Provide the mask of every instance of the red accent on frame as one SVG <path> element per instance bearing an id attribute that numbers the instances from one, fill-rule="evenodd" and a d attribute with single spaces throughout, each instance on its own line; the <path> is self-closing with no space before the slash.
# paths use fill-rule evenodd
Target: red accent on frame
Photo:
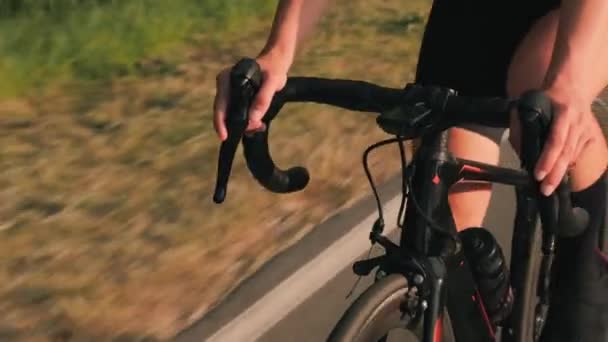
<path id="1" fill-rule="evenodd" d="M 436 185 L 440 183 L 440 179 L 438 175 L 436 174 L 433 179 L 434 180 L 432 180 L 435 185 L 436 183 Z"/>
<path id="2" fill-rule="evenodd" d="M 460 171 L 461 173 L 465 171 L 468 171 L 476 173 L 483 173 L 484 171 L 484 170 L 478 167 L 473 166 L 464 164 L 466 165 L 463 165 Z"/>
<path id="3" fill-rule="evenodd" d="M 607 255 L 601 251 L 598 247 L 596 247 L 596 251 L 597 253 L 603 261 L 607 264 L 608 264 L 608 255 Z"/>
<path id="4" fill-rule="evenodd" d="M 443 317 L 440 315 L 437 320 L 436 323 L 434 330 L 434 342 L 442 342 L 443 338 Z"/>
<path id="5" fill-rule="evenodd" d="M 495 334 L 494 329 L 492 323 L 491 323 L 484 304 L 482 299 L 478 291 L 477 289 L 475 295 L 473 295 L 473 301 L 476 301 L 477 298 L 479 300 L 477 301 L 482 312 L 483 317 L 492 338 L 495 340 Z"/>

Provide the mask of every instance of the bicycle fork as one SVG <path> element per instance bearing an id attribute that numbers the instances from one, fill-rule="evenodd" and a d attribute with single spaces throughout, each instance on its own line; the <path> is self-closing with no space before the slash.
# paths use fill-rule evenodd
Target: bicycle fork
<path id="1" fill-rule="evenodd" d="M 425 309 L 424 317 L 423 336 L 423 342 L 441 342 L 443 337 L 443 314 L 446 301 L 446 297 L 447 291 L 444 285 L 447 274 L 447 270 L 444 261 L 440 258 L 429 258 L 429 264 L 430 268 L 429 277 L 429 286 L 430 294 L 428 297 L 428 304 L 424 300 L 422 303 L 423 309 Z"/>
<path id="2" fill-rule="evenodd" d="M 476 290 L 476 285 L 463 251 L 448 202 L 448 189 L 463 177 L 462 172 L 466 167 L 449 153 L 447 147 L 448 132 L 437 134 L 430 134 L 423 137 L 424 142 L 421 148 L 431 149 L 419 154 L 431 157 L 414 161 L 413 180 L 409 192 L 405 227 L 401 237 L 401 245 L 407 249 L 414 250 L 425 256 L 427 269 L 426 290 L 424 298 L 427 302 L 422 304 L 424 309 L 423 342 L 441 342 L 443 335 L 443 316 L 446 306 L 451 315 L 452 328 L 457 341 L 476 342 L 495 341 L 494 331 L 485 312 L 481 298 Z"/>

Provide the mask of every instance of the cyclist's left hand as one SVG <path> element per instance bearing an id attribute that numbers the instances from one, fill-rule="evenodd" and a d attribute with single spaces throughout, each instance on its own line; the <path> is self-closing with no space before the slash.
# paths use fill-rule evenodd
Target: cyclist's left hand
<path id="1" fill-rule="evenodd" d="M 535 170 L 535 176 L 538 181 L 542 181 L 541 186 L 541 191 L 545 196 L 549 196 L 559 184 L 569 169 L 573 168 L 582 151 L 593 139 L 592 131 L 594 116 L 591 110 L 591 101 L 585 99 L 573 86 L 548 88 L 545 92 L 552 99 L 554 111 L 554 118 L 548 139 L 537 163 Z"/>

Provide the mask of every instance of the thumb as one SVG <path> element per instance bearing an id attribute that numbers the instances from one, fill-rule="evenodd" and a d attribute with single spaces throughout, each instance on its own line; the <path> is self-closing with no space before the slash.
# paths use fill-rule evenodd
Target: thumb
<path id="1" fill-rule="evenodd" d="M 278 83 L 274 77 L 267 76 L 257 94 L 250 108 L 249 117 L 249 124 L 246 130 L 254 130 L 260 128 L 262 125 L 261 121 L 265 113 L 267 112 L 272 101 L 272 99 L 277 90 L 277 85 Z"/>

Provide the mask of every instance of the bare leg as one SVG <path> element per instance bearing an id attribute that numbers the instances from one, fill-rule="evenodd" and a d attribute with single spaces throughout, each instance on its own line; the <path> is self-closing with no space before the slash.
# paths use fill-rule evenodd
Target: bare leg
<path id="1" fill-rule="evenodd" d="M 461 182 L 455 185 L 450 189 L 449 202 L 457 228 L 459 231 L 469 227 L 479 227 L 483 222 L 489 203 L 491 195 L 491 184 Z M 454 128 L 450 130 L 450 137 L 448 147 L 451 152 L 456 156 L 460 158 L 468 159 L 495 165 L 499 160 L 499 147 L 497 143 L 491 139 L 478 133 L 462 128 Z"/>
<path id="2" fill-rule="evenodd" d="M 508 73 L 507 90 L 509 96 L 514 97 L 529 89 L 540 88 L 549 64 L 553 48 L 559 16 L 557 11 L 553 11 L 537 21 L 518 48 L 514 56 Z M 469 183 L 462 183 L 454 186 L 451 190 L 449 200 L 458 230 L 469 227 L 481 225 L 488 207 L 491 194 L 491 186 Z M 574 192 L 589 186 L 603 174 L 608 164 L 608 149 L 600 127 L 598 123 L 593 127 L 595 139 L 585 148 L 571 173 Z M 455 128 L 450 131 L 450 151 L 459 157 L 494 164 L 498 163 L 499 147 L 495 142 L 474 132 L 459 128 Z M 608 44 L 605 44 L 603 53 L 598 54 L 598 70 L 597 77 L 591 86 L 598 95 L 608 82 L 608 66 L 605 62 L 608 58 Z M 519 124 L 513 115 L 510 136 L 511 142 L 515 149 L 519 151 Z M 602 71 L 600 66 L 604 67 Z"/>

